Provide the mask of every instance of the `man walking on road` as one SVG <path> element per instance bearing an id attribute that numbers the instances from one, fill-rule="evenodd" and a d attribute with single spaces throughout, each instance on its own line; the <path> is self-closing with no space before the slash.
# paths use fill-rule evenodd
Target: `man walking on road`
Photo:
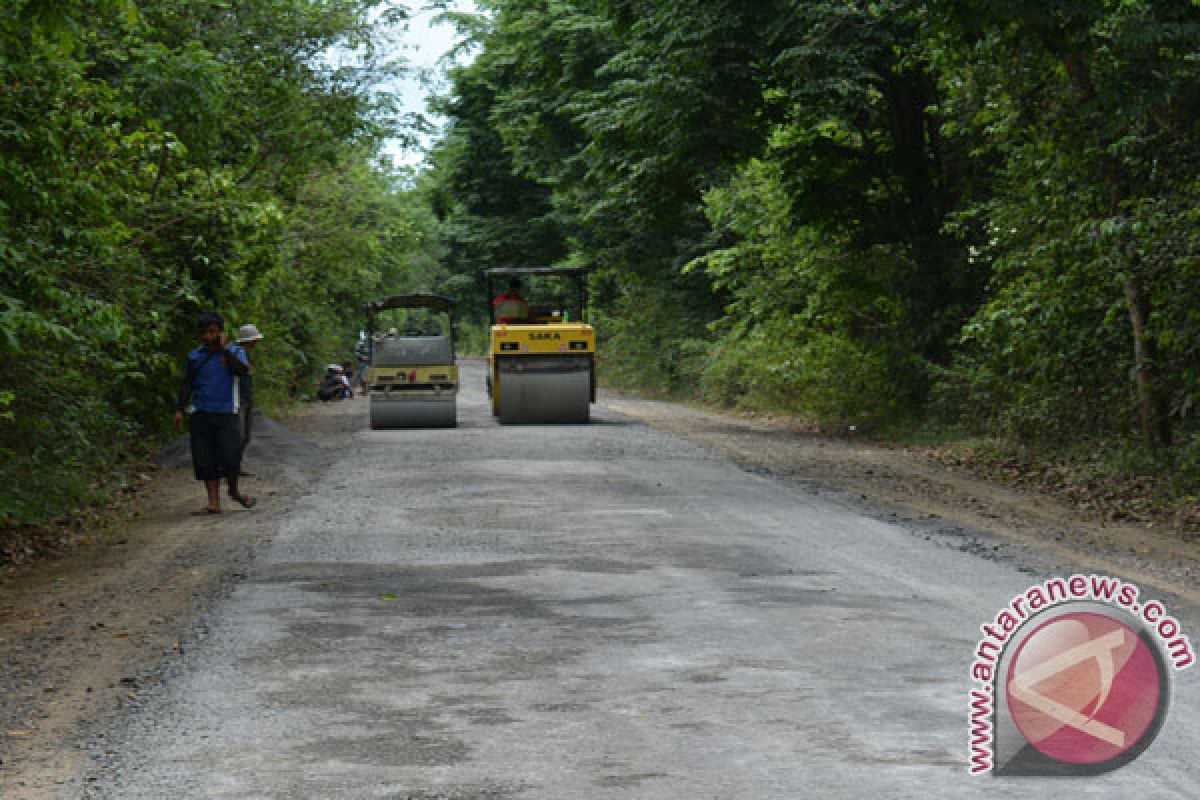
<path id="1" fill-rule="evenodd" d="M 230 497 L 247 509 L 257 504 L 255 499 L 238 491 L 241 448 L 241 431 L 239 427 L 238 379 L 248 374 L 249 368 L 245 353 L 239 346 L 229 344 L 222 317 L 213 311 L 200 314 L 196 325 L 202 344 L 188 354 L 184 379 L 180 388 L 174 419 L 175 429 L 182 429 L 184 410 L 191 406 L 190 440 L 195 477 L 205 483 L 209 504 L 196 514 L 220 514 L 220 479 L 223 474 L 228 483 Z"/>
<path id="2" fill-rule="evenodd" d="M 262 335 L 254 324 L 241 325 L 238 331 L 238 339 L 237 343 L 245 352 L 250 371 L 239 378 L 239 411 L 241 438 L 241 454 L 239 461 L 244 458 L 245 450 L 249 443 L 252 435 L 253 411 L 253 391 L 252 382 L 253 364 L 249 360 L 258 341 L 263 339 Z M 239 476 L 251 476 L 253 474 L 240 467 Z"/>

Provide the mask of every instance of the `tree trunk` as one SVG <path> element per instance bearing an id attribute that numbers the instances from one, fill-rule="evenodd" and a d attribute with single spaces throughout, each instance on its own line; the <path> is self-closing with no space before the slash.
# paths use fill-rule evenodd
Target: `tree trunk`
<path id="1" fill-rule="evenodd" d="M 1150 304 L 1142 286 L 1140 258 L 1128 232 L 1122 235 L 1117 254 L 1124 263 L 1127 276 L 1123 286 L 1128 308 L 1134 345 L 1135 379 L 1142 433 L 1145 444 L 1151 449 L 1158 449 L 1171 443 L 1170 421 L 1165 403 L 1156 388 L 1154 369 L 1157 354 L 1154 342 L 1145 332 L 1150 312 Z M 1070 51 L 1063 56 L 1063 63 L 1072 84 L 1081 95 L 1084 105 L 1081 111 L 1096 100 L 1096 92 L 1086 55 L 1079 51 Z M 1104 174 L 1111 187 L 1110 207 L 1113 215 L 1119 214 L 1128 195 L 1126 188 L 1129 184 L 1119 161 L 1109 155 L 1104 166 Z M 1101 140 L 1100 144 L 1106 148 L 1112 143 Z"/>
<path id="2" fill-rule="evenodd" d="M 1156 350 L 1153 340 L 1147 336 L 1146 327 L 1149 314 L 1149 304 L 1141 284 L 1139 260 L 1129 247 L 1128 273 L 1124 285 L 1133 336 L 1135 363 L 1135 378 L 1143 438 L 1148 448 L 1157 449 L 1172 443 L 1170 421 L 1163 402 L 1155 388 L 1154 369 Z"/>

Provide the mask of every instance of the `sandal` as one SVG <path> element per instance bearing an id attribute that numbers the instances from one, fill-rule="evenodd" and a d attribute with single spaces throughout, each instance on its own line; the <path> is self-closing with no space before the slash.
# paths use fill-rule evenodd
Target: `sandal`
<path id="1" fill-rule="evenodd" d="M 243 494 L 239 495 L 230 495 L 232 499 L 239 503 L 244 508 L 248 509 L 252 508 L 256 505 L 257 501 L 255 497 Z"/>

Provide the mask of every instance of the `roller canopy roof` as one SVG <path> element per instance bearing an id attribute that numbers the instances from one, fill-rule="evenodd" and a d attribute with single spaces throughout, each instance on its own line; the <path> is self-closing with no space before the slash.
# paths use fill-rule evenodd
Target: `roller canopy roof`
<path id="1" fill-rule="evenodd" d="M 377 299 L 366 303 L 367 312 L 378 312 L 392 309 L 405 308 L 425 308 L 448 313 L 452 311 L 457 302 L 451 298 L 432 294 L 406 294 Z"/>
<path id="2" fill-rule="evenodd" d="M 531 275 L 551 275 L 574 276 L 584 276 L 590 272 L 590 268 L 574 267 L 514 267 L 512 268 L 497 268 L 486 270 L 485 275 L 492 277 L 517 277 Z"/>

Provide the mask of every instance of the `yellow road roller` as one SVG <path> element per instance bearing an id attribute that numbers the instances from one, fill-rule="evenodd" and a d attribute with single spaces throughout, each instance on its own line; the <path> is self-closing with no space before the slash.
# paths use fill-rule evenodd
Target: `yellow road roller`
<path id="1" fill-rule="evenodd" d="M 582 321 L 586 309 L 588 269 L 579 268 L 528 267 L 493 269 L 486 272 L 491 321 L 489 342 L 487 386 L 493 413 L 501 423 L 581 423 L 589 421 L 591 403 L 595 402 L 595 329 Z"/>
<path id="2" fill-rule="evenodd" d="M 439 295 L 427 294 L 410 294 L 387 297 L 370 302 L 366 305 L 367 323 L 368 361 L 366 381 L 369 399 L 371 429 L 456 427 L 456 406 L 459 383 L 458 368 L 455 362 L 453 300 Z M 376 329 L 384 314 L 403 318 L 383 331 Z"/>

